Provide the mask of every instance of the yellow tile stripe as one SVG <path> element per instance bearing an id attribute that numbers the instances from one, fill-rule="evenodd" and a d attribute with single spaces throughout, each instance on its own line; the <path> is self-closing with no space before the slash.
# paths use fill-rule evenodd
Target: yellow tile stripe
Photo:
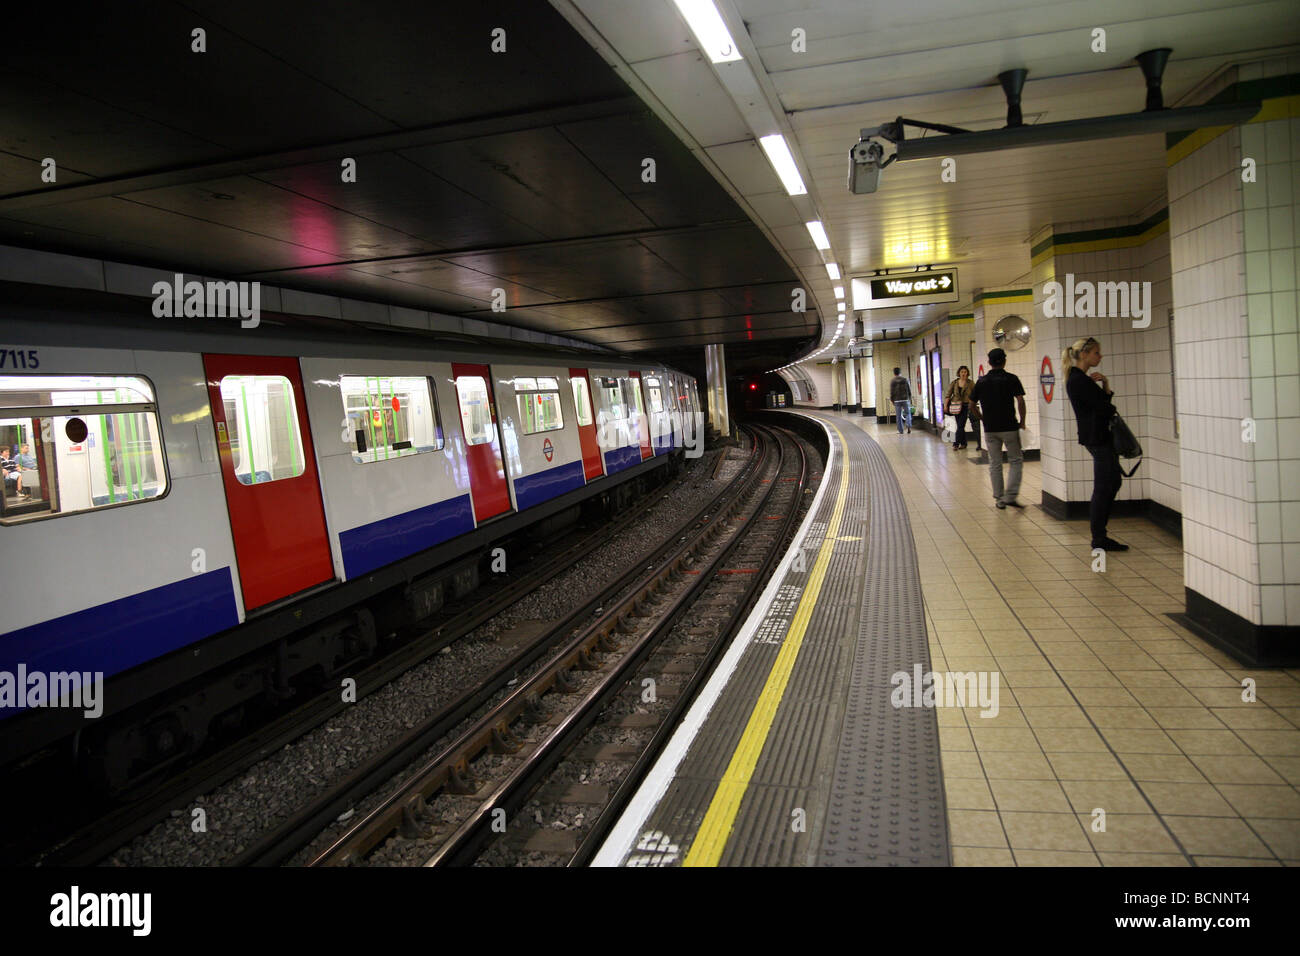
<path id="1" fill-rule="evenodd" d="M 1118 237 L 1106 239 L 1062 244 L 1049 246 L 1032 259 L 1031 264 L 1037 266 L 1043 261 L 1052 257 L 1141 246 L 1169 230 L 1169 221 L 1167 217 L 1139 235 Z"/>
<path id="2" fill-rule="evenodd" d="M 826 423 L 836 433 L 843 456 L 840 482 L 835 505 L 825 536 L 789 630 L 751 714 L 736 750 L 716 790 L 683 865 L 688 867 L 717 866 L 731 833 L 734 822 L 787 686 L 812 613 L 821 590 L 841 524 L 847 496 L 849 465 L 843 434 L 834 424 Z"/>
<path id="3" fill-rule="evenodd" d="M 1167 149 L 1166 166 L 1173 166 L 1200 148 L 1234 127 L 1228 126 L 1218 126 L 1199 129 L 1180 140 L 1172 147 Z M 1247 123 L 1267 122 L 1300 116 L 1300 95 L 1264 99 L 1260 110 Z"/>

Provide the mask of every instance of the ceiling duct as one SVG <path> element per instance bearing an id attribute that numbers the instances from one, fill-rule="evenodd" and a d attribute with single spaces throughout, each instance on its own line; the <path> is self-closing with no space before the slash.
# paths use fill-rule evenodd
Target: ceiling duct
<path id="1" fill-rule="evenodd" d="M 1242 124 L 1259 112 L 1261 104 L 1256 101 L 1164 109 L 1161 81 L 1171 48 L 1159 48 L 1144 52 L 1135 58 L 1146 80 L 1146 109 L 1142 112 L 1025 126 L 1022 118 L 1021 95 L 1027 71 L 1023 69 L 1008 70 L 997 76 L 1007 99 L 1007 126 L 1003 129 L 978 132 L 900 117 L 875 129 L 862 129 L 860 138 L 879 137 L 895 144 L 897 153 L 880 164 L 880 169 L 894 161 L 902 162 L 1018 148 L 1191 130 L 1208 127 Z M 927 129 L 944 134 L 915 140 L 906 140 L 904 126 Z"/>

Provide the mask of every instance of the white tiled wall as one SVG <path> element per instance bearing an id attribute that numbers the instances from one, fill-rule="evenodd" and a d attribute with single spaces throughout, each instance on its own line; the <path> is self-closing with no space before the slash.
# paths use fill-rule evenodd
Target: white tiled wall
<path id="1" fill-rule="evenodd" d="M 1300 119 L 1289 118 L 1247 125 L 1221 135 L 1171 167 L 1169 177 L 1180 418 L 1182 427 L 1185 534 L 1186 585 L 1257 624 L 1300 624 L 1300 342 L 1297 338 L 1297 284 L 1296 201 L 1300 162 Z M 1255 159 L 1257 182 L 1242 183 L 1241 159 Z M 1247 418 L 1254 422 L 1255 442 L 1243 441 Z"/>
<path id="2" fill-rule="evenodd" d="M 1298 333 L 1300 250 L 1296 240 L 1296 217 L 1300 195 L 1300 117 L 1243 126 L 1241 133 L 1241 156 L 1256 161 L 1257 182 L 1241 184 L 1249 370 L 1250 414 L 1255 419 L 1254 472 L 1261 624 L 1300 624 L 1300 339 Z"/>
<path id="3" fill-rule="evenodd" d="M 1161 234 L 1139 245 L 1082 253 L 1060 254 L 1041 261 L 1033 271 L 1038 362 L 1044 354 L 1051 356 L 1057 384 L 1052 403 L 1043 406 L 1043 490 L 1063 500 L 1087 501 L 1093 492 L 1092 459 L 1077 441 L 1077 422 L 1064 387 L 1069 368 L 1061 366 L 1061 351 L 1076 339 L 1092 335 L 1102 343 L 1103 361 L 1098 370 L 1106 374 L 1116 397 L 1116 406 L 1145 448 L 1143 464 L 1133 477 L 1125 479 L 1119 496 L 1120 500 L 1151 500 L 1180 511 L 1178 440 L 1174 432 L 1169 313 L 1172 297 L 1167 234 Z M 1150 326 L 1135 330 L 1132 317 L 1047 317 L 1043 310 L 1045 284 L 1050 281 L 1065 283 L 1067 274 L 1073 274 L 1076 282 L 1151 282 Z M 1051 235 L 1104 229 L 1144 222 L 1164 205 L 1162 196 L 1129 219 L 1061 223 L 1032 237 L 1031 247 Z"/>

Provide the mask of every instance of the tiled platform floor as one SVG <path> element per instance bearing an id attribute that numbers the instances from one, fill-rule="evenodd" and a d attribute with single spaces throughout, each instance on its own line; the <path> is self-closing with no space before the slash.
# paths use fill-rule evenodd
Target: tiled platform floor
<path id="1" fill-rule="evenodd" d="M 1087 521 L 1059 522 L 1040 510 L 1039 464 L 1027 461 L 1021 495 L 1024 511 L 995 509 L 987 469 L 939 439 L 920 430 L 906 436 L 858 416 L 840 415 L 880 441 L 902 485 L 917 545 L 934 670 L 999 672 L 1000 712 L 983 718 L 978 707 L 938 709 L 950 831 L 956 865 L 1300 865 L 1300 670 L 1247 670 L 1164 615 L 1183 609 L 1181 542 L 1144 519 L 1112 519 L 1109 532 L 1132 550 L 1108 555 L 1105 573 L 1093 572 Z M 1255 678 L 1257 702 L 1242 702 L 1242 681 Z M 1105 810 L 1105 831 L 1094 830 L 1094 810 Z"/>

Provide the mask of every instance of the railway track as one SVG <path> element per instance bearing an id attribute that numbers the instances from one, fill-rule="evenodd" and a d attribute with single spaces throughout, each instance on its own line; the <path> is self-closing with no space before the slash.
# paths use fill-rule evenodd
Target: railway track
<path id="1" fill-rule="evenodd" d="M 349 704 L 343 703 L 335 687 L 317 695 L 176 774 L 120 795 L 99 812 L 70 811 L 73 824 L 56 833 L 35 829 L 23 842 L 6 847 L 5 858 L 30 865 L 93 865 L 167 815 L 175 807 L 212 790 L 343 711 Z M 664 494 L 670 494 L 689 479 L 685 475 L 647 494 L 610 522 L 598 523 L 563 550 L 540 546 L 514 560 L 524 571 L 502 578 L 486 578 L 478 590 L 432 622 L 423 622 L 401 637 L 395 650 L 351 675 L 356 679 L 358 699 L 370 694 L 470 633 L 503 610 L 547 584 L 599 544 L 640 521 Z M 547 650 L 539 642 L 500 667 L 457 702 L 456 712 L 445 715 L 451 724 L 505 686 L 518 667 L 526 666 Z M 587 603 L 578 612 L 589 614 L 595 604 Z"/>
<path id="2" fill-rule="evenodd" d="M 520 862 L 520 853 L 536 853 L 552 864 L 581 865 L 590 856 L 666 740 L 681 713 L 744 618 L 795 527 L 808 488 L 810 453 L 806 443 L 782 431 L 755 427 L 752 455 L 710 514 L 701 513 L 691 536 L 677 538 L 616 601 L 602 593 L 603 614 L 586 624 L 512 690 L 419 765 L 400 786 L 340 833 L 302 858 L 312 866 L 411 863 L 433 866 Z M 579 822 L 560 836 L 543 827 L 545 814 L 520 814 L 533 792 L 548 785 L 555 792 L 550 804 Z M 274 863 L 284 859 L 293 840 L 269 841 L 241 862 Z M 626 737 L 616 746 L 598 742 L 602 727 L 612 722 Z M 584 784 L 577 765 L 588 764 L 604 783 Z"/>

